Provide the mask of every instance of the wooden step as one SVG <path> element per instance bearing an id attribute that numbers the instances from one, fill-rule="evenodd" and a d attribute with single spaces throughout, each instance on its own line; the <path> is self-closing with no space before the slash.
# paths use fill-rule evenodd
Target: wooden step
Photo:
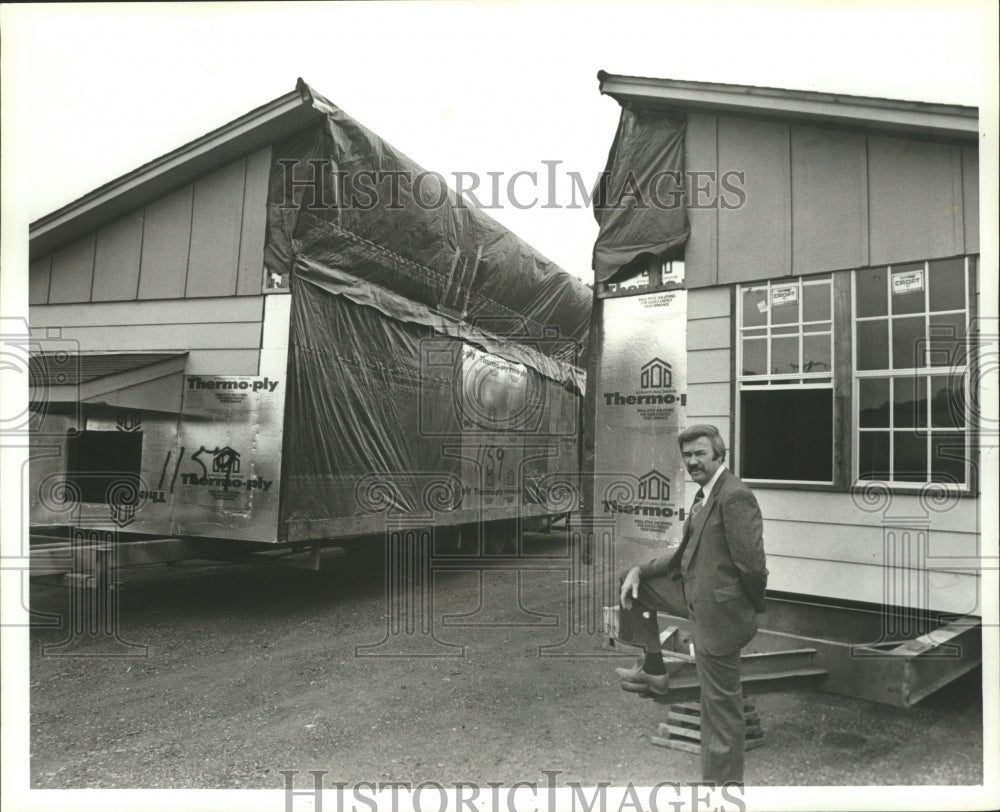
<path id="1" fill-rule="evenodd" d="M 806 667 L 774 672 L 747 675 L 741 673 L 741 682 L 745 693 L 762 693 L 793 688 L 818 687 L 829 674 L 824 669 L 813 667 Z M 636 694 L 639 696 L 653 699 L 657 704 L 670 705 L 683 700 L 696 700 L 700 698 L 700 687 L 696 673 L 689 676 L 685 670 L 671 677 L 669 690 L 666 695 Z"/>
<path id="2" fill-rule="evenodd" d="M 660 723 L 657 735 L 651 736 L 651 742 L 656 745 L 693 753 L 700 753 L 701 741 L 701 709 L 700 702 L 671 703 L 667 722 Z M 764 733 L 753 701 L 744 696 L 745 739 L 743 748 L 750 749 L 761 746 L 764 742 Z"/>

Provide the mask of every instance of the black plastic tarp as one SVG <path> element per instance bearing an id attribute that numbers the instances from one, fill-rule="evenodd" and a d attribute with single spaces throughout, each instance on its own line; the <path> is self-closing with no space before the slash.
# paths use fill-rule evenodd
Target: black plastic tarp
<path id="1" fill-rule="evenodd" d="M 432 308 L 454 312 L 463 321 L 498 335 L 563 339 L 559 350 L 553 341 L 550 348 L 571 362 L 573 353 L 584 350 L 591 307 L 591 290 L 547 259 L 487 215 L 456 197 L 443 183 L 442 176 L 428 172 L 326 100 L 314 95 L 314 104 L 327 113 L 325 120 L 275 145 L 270 179 L 268 237 L 264 261 L 268 270 L 288 274 L 296 258 L 304 257 L 319 265 L 340 269 Z M 323 189 L 308 184 L 319 177 Z"/>
<path id="2" fill-rule="evenodd" d="M 427 482 L 453 484 L 457 501 L 447 509 L 475 509 L 477 490 L 492 507 L 510 501 L 511 476 L 519 493 L 511 506 L 516 516 L 518 500 L 537 498 L 534 485 L 550 472 L 576 470 L 577 407 L 584 390 L 583 355 L 591 311 L 591 289 L 558 268 L 486 215 L 458 203 L 452 193 L 436 186 L 438 180 L 324 99 L 314 97 L 326 118 L 275 145 L 272 153 L 265 265 L 270 272 L 290 274 L 292 295 L 283 453 L 282 521 L 301 527 L 330 527 L 329 521 L 363 516 L 375 507 L 405 513 L 427 510 Z M 503 483 L 492 481 L 502 470 L 492 461 L 504 457 Z"/>
<path id="3" fill-rule="evenodd" d="M 637 259 L 649 255 L 665 258 L 685 243 L 689 233 L 684 192 L 684 119 L 675 115 L 639 107 L 625 106 L 622 110 L 618 127 L 595 201 L 594 212 L 600 228 L 592 256 L 596 283 L 612 281 L 621 270 L 633 267 Z"/>

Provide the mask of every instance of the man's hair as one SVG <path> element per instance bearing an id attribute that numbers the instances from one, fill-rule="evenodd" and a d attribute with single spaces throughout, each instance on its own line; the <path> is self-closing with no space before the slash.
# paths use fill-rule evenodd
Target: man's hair
<path id="1" fill-rule="evenodd" d="M 687 428 L 678 435 L 678 445 L 682 450 L 684 445 L 702 437 L 709 438 L 713 449 L 714 459 L 725 459 L 726 453 L 726 446 L 717 427 L 710 424 L 696 424 Z"/>

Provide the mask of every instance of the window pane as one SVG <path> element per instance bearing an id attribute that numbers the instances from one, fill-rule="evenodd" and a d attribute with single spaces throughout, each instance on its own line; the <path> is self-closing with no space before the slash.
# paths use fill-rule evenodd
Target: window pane
<path id="1" fill-rule="evenodd" d="M 911 263 L 892 266 L 890 276 L 891 304 L 892 314 L 904 314 L 925 312 L 925 291 L 927 283 L 924 263 Z M 911 279 L 914 274 L 919 274 L 921 283 L 918 289 L 901 285 L 906 280 Z"/>
<path id="2" fill-rule="evenodd" d="M 929 288 L 929 307 L 931 311 L 950 310 L 964 310 L 966 306 L 965 301 L 965 266 L 964 258 L 930 261 Z"/>
<path id="3" fill-rule="evenodd" d="M 831 370 L 831 338 L 827 335 L 816 336 L 812 335 L 803 336 L 803 372 L 822 372 Z"/>
<path id="4" fill-rule="evenodd" d="M 771 347 L 771 374 L 787 374 L 799 372 L 798 337 L 784 338 L 772 338 Z"/>
<path id="5" fill-rule="evenodd" d="M 876 268 L 857 272 L 856 278 L 857 315 L 862 317 L 887 314 L 887 268 Z"/>
<path id="6" fill-rule="evenodd" d="M 902 369 L 923 366 L 925 353 L 927 346 L 925 338 L 925 321 L 923 316 L 892 319 L 892 343 L 893 368 Z"/>
<path id="7" fill-rule="evenodd" d="M 802 288 L 803 302 L 803 321 L 817 321 L 830 319 L 830 292 L 831 288 L 829 283 L 815 285 L 804 284 Z"/>
<path id="8" fill-rule="evenodd" d="M 928 342 L 929 352 L 929 365 L 933 366 L 958 367 L 964 366 L 967 362 L 966 333 L 966 317 L 964 313 L 931 315 L 929 329 L 930 338 Z"/>
<path id="9" fill-rule="evenodd" d="M 766 336 L 767 332 L 766 328 L 751 328 L 749 329 L 744 329 L 742 332 L 743 335 L 747 337 L 752 336 Z"/>
<path id="10" fill-rule="evenodd" d="M 857 323 L 857 362 L 859 370 L 888 369 L 888 320 L 877 320 Z"/>
<path id="11" fill-rule="evenodd" d="M 799 325 L 786 326 L 774 326 L 772 329 L 772 335 L 798 335 L 800 329 Z"/>
<path id="12" fill-rule="evenodd" d="M 771 325 L 790 324 L 799 322 L 799 307 L 798 302 L 791 304 L 781 304 L 771 308 Z"/>
<path id="13" fill-rule="evenodd" d="M 887 480 L 890 478 L 889 465 L 889 432 L 860 432 L 859 437 L 859 479 Z"/>
<path id="14" fill-rule="evenodd" d="M 820 332 L 831 333 L 831 326 L 830 322 L 822 323 L 803 325 L 802 328 L 803 333 L 816 333 Z"/>
<path id="15" fill-rule="evenodd" d="M 965 446 L 965 435 L 961 433 L 943 433 L 935 432 L 931 437 L 933 455 L 931 477 L 932 481 L 956 484 L 966 484 L 966 470 L 967 454 Z"/>
<path id="16" fill-rule="evenodd" d="M 964 377 L 960 375 L 950 376 L 936 375 L 931 377 L 931 425 L 935 427 L 948 427 L 965 428 L 964 406 L 966 401 L 964 395 Z"/>
<path id="17" fill-rule="evenodd" d="M 926 385 L 926 378 L 921 377 L 901 377 L 893 379 L 894 393 L 894 424 L 897 428 L 902 427 L 911 427 L 926 428 L 927 412 Z"/>
<path id="18" fill-rule="evenodd" d="M 767 344 L 766 339 L 757 339 L 749 340 L 745 339 L 742 343 L 742 375 L 761 375 L 766 374 L 766 348 Z"/>
<path id="19" fill-rule="evenodd" d="M 803 390 L 771 388 L 741 393 L 741 432 L 742 438 L 741 475 L 749 478 L 827 482 L 832 480 L 833 390 Z"/>
<path id="20" fill-rule="evenodd" d="M 889 427 L 889 378 L 879 378 L 877 379 L 859 379 L 859 427 Z"/>
<path id="21" fill-rule="evenodd" d="M 762 326 L 766 324 L 767 309 L 766 311 L 767 293 L 766 288 L 751 288 L 743 291 L 743 305 L 742 309 L 743 321 L 743 326 Z"/>
<path id="22" fill-rule="evenodd" d="M 895 481 L 912 482 L 926 482 L 928 478 L 927 453 L 927 443 L 926 434 L 921 434 L 911 431 L 893 432 L 894 450 L 894 477 Z"/>

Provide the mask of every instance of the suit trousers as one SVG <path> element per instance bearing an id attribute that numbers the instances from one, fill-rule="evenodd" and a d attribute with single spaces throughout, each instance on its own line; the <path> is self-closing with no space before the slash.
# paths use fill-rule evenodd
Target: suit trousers
<path id="1" fill-rule="evenodd" d="M 702 780 L 720 785 L 733 782 L 743 783 L 745 727 L 740 669 L 740 650 L 724 655 L 710 654 L 697 644 L 697 626 L 695 625 L 695 660 L 701 692 L 701 756 Z M 643 647 L 647 652 L 660 650 L 659 629 L 655 612 L 664 611 L 677 617 L 688 618 L 689 614 L 679 573 L 641 579 L 637 596 L 630 610 L 623 609 L 620 613 L 619 635 L 622 640 Z"/>

